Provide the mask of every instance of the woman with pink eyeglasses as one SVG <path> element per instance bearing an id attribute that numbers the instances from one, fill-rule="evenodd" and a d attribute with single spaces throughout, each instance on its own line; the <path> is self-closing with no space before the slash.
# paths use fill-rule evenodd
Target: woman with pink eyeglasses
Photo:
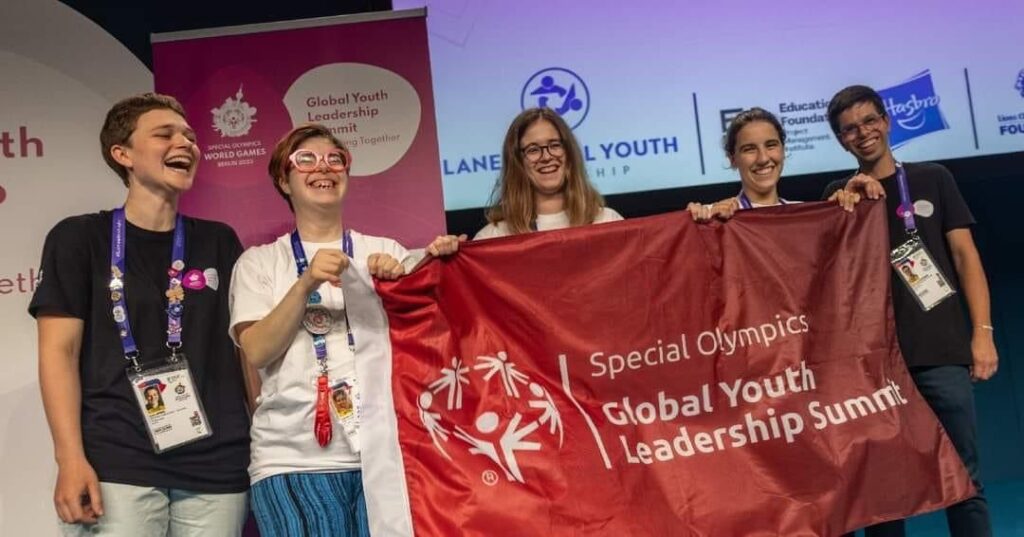
<path id="1" fill-rule="evenodd" d="M 252 505 L 262 535 L 369 536 L 362 486 L 358 415 L 360 379 L 356 376 L 355 356 L 360 344 L 355 333 L 371 335 L 384 327 L 369 326 L 360 311 L 378 307 L 370 276 L 393 280 L 403 275 L 407 250 L 393 239 L 365 235 L 344 226 L 342 204 L 349 185 L 350 153 L 327 128 L 314 124 L 300 126 L 287 133 L 273 151 L 268 169 L 274 186 L 295 214 L 295 229 L 271 243 L 247 249 L 236 263 L 231 284 L 231 336 L 243 352 L 249 365 L 258 370 L 262 383 L 251 426 L 251 461 Z M 331 402 L 344 397 L 355 405 L 336 405 Z"/>

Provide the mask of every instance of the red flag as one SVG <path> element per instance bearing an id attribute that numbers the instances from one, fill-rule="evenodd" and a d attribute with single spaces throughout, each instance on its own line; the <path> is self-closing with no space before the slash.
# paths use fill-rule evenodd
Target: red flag
<path id="1" fill-rule="evenodd" d="M 393 402 L 407 504 L 416 535 L 694 535 L 829 535 L 950 505 L 975 493 L 952 445 L 913 384 L 898 349 L 889 295 L 888 239 L 883 204 L 865 202 L 851 215 L 830 204 L 805 204 L 741 212 L 726 224 L 696 225 L 683 213 L 465 244 L 458 254 L 433 262 L 396 283 L 378 283 L 390 328 Z M 373 502 L 372 515 L 393 508 Z"/>

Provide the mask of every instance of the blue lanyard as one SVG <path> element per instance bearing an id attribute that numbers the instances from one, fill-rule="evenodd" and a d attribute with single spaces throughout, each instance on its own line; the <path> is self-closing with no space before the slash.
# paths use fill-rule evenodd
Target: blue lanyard
<path id="1" fill-rule="evenodd" d="M 326 375 L 327 371 L 326 362 L 327 355 L 326 348 L 326 334 L 329 330 L 329 326 L 325 332 L 313 331 L 304 319 L 303 324 L 312 337 L 315 354 L 322 374 Z M 294 230 L 290 236 L 293 253 L 296 263 L 298 276 L 300 276 L 308 269 L 309 265 L 298 231 Z M 318 291 L 314 290 L 307 299 L 307 306 L 306 319 L 315 314 L 327 317 L 329 323 L 330 321 L 329 313 L 322 304 L 322 297 Z M 354 336 L 351 329 L 347 312 L 348 304 L 346 303 L 343 312 L 346 328 L 348 345 L 351 352 L 355 354 L 355 345 Z M 347 229 L 343 234 L 342 243 L 342 250 L 351 259 L 354 250 L 352 238 L 350 233 Z"/>
<path id="2" fill-rule="evenodd" d="M 914 208 L 910 199 L 908 182 L 906 178 L 906 172 L 902 164 L 898 162 L 896 164 L 896 178 L 900 195 L 900 205 L 899 210 L 903 213 L 900 215 L 903 220 L 904 226 L 908 234 L 912 236 L 916 235 L 917 231 L 914 216 Z"/>
<path id="3" fill-rule="evenodd" d="M 738 196 L 739 204 L 742 209 L 750 209 L 754 208 L 752 203 L 749 199 L 745 192 L 741 190 L 740 194 Z M 786 200 L 779 198 L 779 204 L 783 205 L 787 204 Z"/>
<path id="4" fill-rule="evenodd" d="M 126 240 L 126 222 L 124 207 L 113 210 L 113 216 L 111 238 L 111 277 L 109 286 L 113 317 L 118 327 L 125 358 L 131 361 L 135 369 L 139 369 L 138 359 L 140 355 L 130 327 L 128 312 L 125 300 L 124 280 L 126 272 L 125 246 Z M 184 269 L 185 229 L 182 217 L 179 213 L 176 217 L 172 246 L 171 265 L 168 271 L 169 281 L 166 295 L 168 299 L 167 314 L 167 345 L 174 357 L 181 346 L 182 319 L 184 311 L 183 301 L 184 293 L 181 283 L 181 273 Z"/>

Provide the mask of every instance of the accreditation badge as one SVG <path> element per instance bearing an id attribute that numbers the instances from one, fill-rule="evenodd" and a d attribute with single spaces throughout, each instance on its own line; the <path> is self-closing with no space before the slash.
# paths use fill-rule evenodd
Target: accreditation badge
<path id="1" fill-rule="evenodd" d="M 147 431 L 155 452 L 161 453 L 212 435 L 212 430 L 205 414 L 185 357 L 180 353 L 154 365 L 144 365 L 138 368 L 131 366 L 126 369 L 127 376 L 143 417 Z"/>
<path id="2" fill-rule="evenodd" d="M 890 255 L 891 264 L 896 273 L 911 292 L 923 310 L 928 311 L 955 293 L 947 278 L 943 274 L 919 237 L 915 236 L 892 251 Z"/>
<path id="3" fill-rule="evenodd" d="M 333 412 L 336 420 L 342 428 L 349 446 L 353 453 L 360 453 L 359 434 L 361 399 L 355 377 L 347 376 L 336 380 L 330 384 Z"/>

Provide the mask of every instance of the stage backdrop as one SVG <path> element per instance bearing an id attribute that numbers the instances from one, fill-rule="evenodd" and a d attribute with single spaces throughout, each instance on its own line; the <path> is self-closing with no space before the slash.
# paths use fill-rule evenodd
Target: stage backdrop
<path id="1" fill-rule="evenodd" d="M 293 227 L 291 213 L 274 188 L 266 168 L 276 142 L 293 126 L 312 122 L 324 124 L 347 145 L 353 156 L 352 177 L 344 209 L 346 224 L 365 233 L 393 237 L 409 247 L 422 247 L 445 229 L 431 78 L 424 9 L 401 12 L 347 16 L 153 35 L 153 53 L 156 90 L 179 97 L 198 136 L 202 156 L 195 186 L 182 200 L 182 209 L 191 215 L 225 221 L 234 227 L 245 245 L 267 242 Z"/>
<path id="2" fill-rule="evenodd" d="M 391 345 L 370 346 L 358 359 L 364 390 L 364 472 L 373 533 L 388 535 L 827 535 L 940 507 L 973 495 L 973 488 L 949 440 L 915 388 L 898 349 L 889 295 L 888 237 L 882 203 L 865 202 L 852 215 L 831 204 L 803 204 L 744 212 L 726 224 L 697 225 L 684 213 L 467 244 L 454 256 L 435 261 L 398 282 L 379 284 Z"/>
<path id="3" fill-rule="evenodd" d="M 744 108 L 760 106 L 778 115 L 787 133 L 787 175 L 849 169 L 853 162 L 836 141 L 827 122 L 827 102 L 836 91 L 850 84 L 869 84 L 879 90 L 892 120 L 892 140 L 899 158 L 910 162 L 1024 151 L 1024 63 L 1014 29 L 1024 18 L 1024 2 L 1014 0 L 870 0 L 830 2 L 734 0 L 730 2 L 649 0 L 623 2 L 418 0 L 392 0 L 396 9 L 428 6 L 447 210 L 484 206 L 498 173 L 502 135 L 511 119 L 524 107 L 545 105 L 559 111 L 572 126 L 584 147 L 588 170 L 602 193 L 611 194 L 736 181 L 722 150 L 721 137 L 731 118 Z"/>
<path id="4" fill-rule="evenodd" d="M 52 446 L 40 399 L 37 377 L 36 328 L 26 309 L 39 277 L 38 267 L 44 236 L 56 222 L 70 215 L 112 208 L 123 201 L 126 192 L 119 178 L 103 162 L 97 138 L 107 109 L 123 96 L 152 89 L 152 78 L 144 65 L 109 34 L 72 9 L 54 0 L 5 0 L 0 3 L 0 230 L 0 321 L 3 349 L 0 365 L 0 536 L 56 535 L 57 519 L 52 500 L 55 473 Z"/>

